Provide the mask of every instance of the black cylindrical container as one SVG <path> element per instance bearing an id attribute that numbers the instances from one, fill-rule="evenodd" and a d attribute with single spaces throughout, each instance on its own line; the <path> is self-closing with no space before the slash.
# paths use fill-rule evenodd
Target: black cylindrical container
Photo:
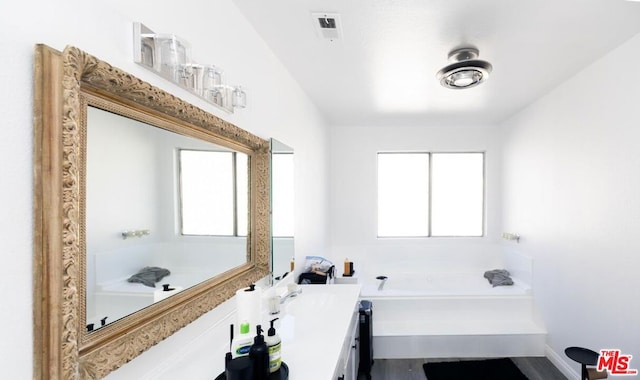
<path id="1" fill-rule="evenodd" d="M 245 356 L 243 357 L 239 357 L 231 360 L 227 363 L 225 372 L 226 376 L 226 380 L 253 380 L 253 361 L 249 357 Z"/>
<path id="2" fill-rule="evenodd" d="M 254 343 L 249 350 L 249 357 L 253 362 L 253 380 L 268 380 L 270 375 L 269 370 L 269 359 L 268 348 L 261 334 L 263 330 L 259 324 L 257 327 L 257 334 L 254 339 Z"/>

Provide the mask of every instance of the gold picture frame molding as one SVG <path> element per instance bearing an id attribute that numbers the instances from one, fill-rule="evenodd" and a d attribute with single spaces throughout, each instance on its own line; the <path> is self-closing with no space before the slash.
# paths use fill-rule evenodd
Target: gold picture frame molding
<path id="1" fill-rule="evenodd" d="M 97 379 L 105 376 L 231 297 L 235 291 L 268 275 L 270 250 L 269 193 L 269 142 L 254 135 L 96 58 L 76 47 L 67 47 L 62 53 L 44 45 L 37 45 L 35 49 L 34 132 L 34 379 Z M 247 153 L 250 158 L 250 227 L 248 240 L 247 263 L 206 281 L 89 334 L 85 330 L 85 240 L 86 116 L 86 107 L 90 101 L 122 111 L 128 117 L 137 118 L 169 130 L 203 139 Z"/>

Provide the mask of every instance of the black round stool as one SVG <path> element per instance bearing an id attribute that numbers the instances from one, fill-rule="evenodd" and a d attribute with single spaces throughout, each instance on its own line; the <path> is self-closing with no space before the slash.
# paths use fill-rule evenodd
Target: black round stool
<path id="1" fill-rule="evenodd" d="M 571 359 L 581 364 L 581 380 L 589 380 L 588 376 L 587 365 L 596 366 L 598 360 L 599 354 L 591 350 L 585 348 L 579 347 L 569 347 L 565 349 L 565 354 Z"/>

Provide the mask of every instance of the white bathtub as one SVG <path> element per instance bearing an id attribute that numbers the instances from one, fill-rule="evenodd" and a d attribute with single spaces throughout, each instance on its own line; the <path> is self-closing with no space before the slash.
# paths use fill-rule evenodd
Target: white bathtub
<path id="1" fill-rule="evenodd" d="M 362 287 L 361 298 L 395 297 L 446 296 L 480 296 L 503 295 L 523 295 L 531 293 L 529 286 L 514 279 L 514 285 L 493 287 L 483 276 L 484 272 L 414 273 L 378 274 L 388 277 L 380 291 L 379 288 L 382 281 L 375 278 L 379 275 L 370 275 L 360 280 Z"/>
<path id="2" fill-rule="evenodd" d="M 173 272 L 157 283 L 155 288 L 147 286 L 141 283 L 134 283 L 128 282 L 126 278 L 124 278 L 98 285 L 97 292 L 120 293 L 149 294 L 152 296 L 155 290 L 162 289 L 162 284 L 169 284 L 172 286 L 177 286 L 185 289 L 211 278 L 211 274 L 204 272 Z"/>
<path id="3" fill-rule="evenodd" d="M 380 273 L 358 279 L 362 286 L 361 299 L 370 300 L 373 305 L 373 329 L 374 357 L 380 359 L 393 358 L 491 357 L 512 356 L 543 356 L 546 332 L 537 317 L 529 285 L 514 280 L 515 285 L 494 287 L 483 277 L 484 271 L 474 272 L 434 273 Z M 379 275 L 389 276 L 383 287 L 379 290 L 380 281 L 375 278 Z"/>
<path id="4" fill-rule="evenodd" d="M 141 283 L 130 283 L 124 278 L 104 283 L 98 285 L 97 289 L 94 295 L 95 309 L 94 315 L 87 315 L 87 323 L 99 321 L 104 316 L 108 317 L 108 322 L 110 323 L 153 304 L 167 297 L 165 296 L 159 297 L 156 291 L 162 290 L 162 284 L 170 284 L 170 286 L 177 289 L 171 295 L 195 285 L 208 279 L 212 276 L 205 272 L 190 272 L 176 271 L 165 277 L 161 281 L 157 283 L 155 288 L 147 286 Z"/>

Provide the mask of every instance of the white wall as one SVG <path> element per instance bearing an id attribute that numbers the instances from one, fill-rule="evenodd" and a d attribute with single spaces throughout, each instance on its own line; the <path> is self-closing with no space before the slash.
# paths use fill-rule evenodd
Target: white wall
<path id="1" fill-rule="evenodd" d="M 504 229 L 522 235 L 516 250 L 534 259 L 534 294 L 549 332 L 548 345 L 579 374 L 579 367 L 564 356 L 564 348 L 572 345 L 588 347 L 597 351 L 603 348 L 620 348 L 624 353 L 635 355 L 630 367 L 640 369 L 640 305 L 637 301 L 640 287 L 640 233 L 640 113 L 637 108 L 640 97 L 640 77 L 633 72 L 640 57 L 640 34 L 602 58 L 503 124 L 506 137 L 504 152 Z"/>
<path id="2" fill-rule="evenodd" d="M 98 57 L 264 138 L 274 137 L 294 148 L 296 153 L 296 251 L 301 253 L 322 251 L 327 235 L 327 202 L 325 152 L 327 137 L 323 121 L 315 108 L 230 0 L 207 2 L 189 0 L 180 2 L 115 0 L 100 3 L 75 0 L 30 0 L 5 6 L 0 14 L 0 48 L 3 53 L 3 69 L 0 73 L 2 114 L 0 149 L 1 175 L 3 182 L 0 199 L 3 216 L 0 220 L 3 245 L 1 252 L 3 264 L 0 268 L 0 285 L 5 291 L 4 299 L 5 305 L 0 312 L 0 359 L 3 375 L 8 378 L 32 378 L 32 272 L 33 222 L 32 139 L 33 51 L 35 43 L 45 43 L 61 51 L 68 44 L 74 45 Z M 248 92 L 248 108 L 229 116 L 132 62 L 132 21 L 140 21 L 158 32 L 175 33 L 190 41 L 198 62 L 217 64 L 223 68 L 230 83 L 242 84 Z"/>
<path id="3" fill-rule="evenodd" d="M 501 212 L 500 135 L 495 127 L 485 126 L 365 127 L 340 127 L 331 127 L 330 147 L 331 191 L 331 249 L 330 256 L 334 262 L 341 263 L 346 257 L 353 261 L 356 272 L 367 272 L 372 275 L 388 275 L 393 272 L 472 270 L 486 270 L 501 265 L 500 234 Z M 424 238 L 402 239 L 377 239 L 377 161 L 376 154 L 381 151 L 486 151 L 486 236 L 481 238 Z M 338 274 L 342 273 L 341 265 L 337 264 Z"/>

